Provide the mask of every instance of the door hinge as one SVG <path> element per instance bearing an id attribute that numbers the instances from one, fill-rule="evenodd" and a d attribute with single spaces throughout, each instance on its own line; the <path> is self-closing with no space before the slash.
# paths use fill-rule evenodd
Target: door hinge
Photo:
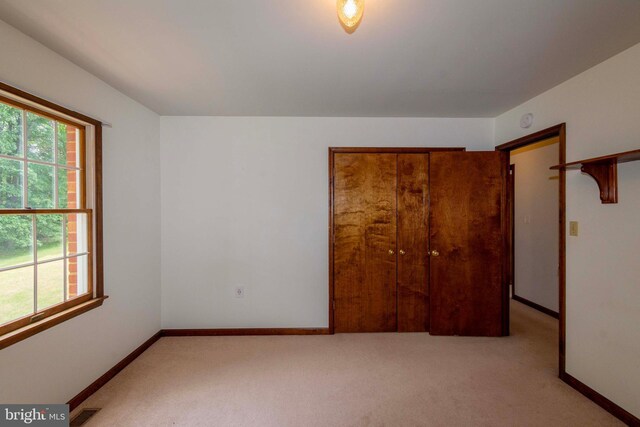
<path id="1" fill-rule="evenodd" d="M 335 300 L 333 300 L 332 303 L 333 310 L 335 311 Z"/>

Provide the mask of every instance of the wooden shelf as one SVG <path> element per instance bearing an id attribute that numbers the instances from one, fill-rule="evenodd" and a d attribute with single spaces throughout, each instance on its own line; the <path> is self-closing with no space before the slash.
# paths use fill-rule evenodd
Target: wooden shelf
<path id="1" fill-rule="evenodd" d="M 618 202 L 617 173 L 617 164 L 633 161 L 640 160 L 640 149 L 578 161 L 553 166 L 549 169 L 556 170 L 580 170 L 594 178 L 598 185 L 600 192 L 601 203 L 611 204 Z"/>

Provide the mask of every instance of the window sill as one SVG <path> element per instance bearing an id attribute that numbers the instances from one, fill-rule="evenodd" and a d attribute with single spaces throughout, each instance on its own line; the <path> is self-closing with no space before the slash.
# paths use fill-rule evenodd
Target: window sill
<path id="1" fill-rule="evenodd" d="M 7 347 L 54 326 L 79 315 L 101 306 L 108 296 L 105 296 L 92 299 L 61 312 L 16 330 L 12 331 L 0 336 L 0 350 Z"/>

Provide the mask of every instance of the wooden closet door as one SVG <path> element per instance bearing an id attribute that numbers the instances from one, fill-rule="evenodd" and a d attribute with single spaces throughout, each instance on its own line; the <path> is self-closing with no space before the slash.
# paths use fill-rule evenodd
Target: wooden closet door
<path id="1" fill-rule="evenodd" d="M 397 330 L 396 307 L 396 199 L 397 154 L 386 154 L 335 153 L 334 158 L 334 256 L 333 260 L 334 282 L 334 326 L 336 332 L 384 332 Z"/>
<path id="2" fill-rule="evenodd" d="M 398 159 L 398 332 L 423 332 L 429 330 L 429 307 L 428 302 L 429 282 L 429 245 L 428 241 L 429 223 L 428 201 L 429 197 L 429 154 L 399 154 Z"/>
<path id="3" fill-rule="evenodd" d="M 430 171 L 431 226 L 430 239 L 431 254 L 430 261 L 430 334 L 441 335 L 502 336 L 503 282 L 504 242 L 502 224 L 505 206 L 506 174 L 502 153 L 496 152 L 431 153 Z"/>

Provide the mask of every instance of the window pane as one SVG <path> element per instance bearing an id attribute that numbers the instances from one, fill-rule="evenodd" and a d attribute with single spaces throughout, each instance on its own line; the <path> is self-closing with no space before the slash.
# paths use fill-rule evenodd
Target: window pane
<path id="1" fill-rule="evenodd" d="M 64 260 L 61 260 L 37 265 L 37 311 L 40 311 L 53 305 L 58 304 L 64 301 L 64 283 L 63 278 Z"/>
<path id="2" fill-rule="evenodd" d="M 70 255 L 87 252 L 87 214 L 68 214 L 67 217 L 66 236 L 67 246 L 67 254 Z"/>
<path id="3" fill-rule="evenodd" d="M 68 179 L 67 170 L 60 168 L 58 168 L 58 208 L 68 208 Z"/>
<path id="4" fill-rule="evenodd" d="M 80 178 L 80 172 L 77 170 L 71 170 L 60 168 L 58 168 L 58 202 L 59 208 L 68 208 L 73 209 L 81 207 L 78 199 L 80 192 L 79 186 Z"/>
<path id="5" fill-rule="evenodd" d="M 32 219 L 32 215 L 0 215 L 0 268 L 23 264 L 33 262 L 33 246 Z"/>
<path id="6" fill-rule="evenodd" d="M 67 124 L 57 122 L 57 133 L 58 131 L 57 140 L 57 162 L 64 165 L 67 161 L 67 146 L 66 148 L 67 140 Z M 72 128 L 69 126 L 70 130 Z"/>
<path id="7" fill-rule="evenodd" d="M 0 103 L 0 154 L 14 156 L 22 156 L 23 152 L 22 133 L 22 110 L 2 103 Z"/>
<path id="8" fill-rule="evenodd" d="M 67 258 L 67 291 L 68 299 L 71 299 L 77 296 L 84 294 L 88 291 L 88 258 L 87 254 L 82 256 Z"/>
<path id="9" fill-rule="evenodd" d="M 24 162 L 15 160 L 0 158 L 0 208 L 10 209 L 21 208 L 23 207 L 23 173 Z"/>
<path id="10" fill-rule="evenodd" d="M 28 112 L 27 113 L 27 155 L 29 159 L 51 162 L 54 162 L 54 146 L 55 140 L 54 125 L 54 121 L 44 117 Z"/>
<path id="11" fill-rule="evenodd" d="M 63 257 L 62 239 L 63 225 L 63 215 L 59 214 L 52 214 L 48 215 L 37 215 L 36 220 L 37 260 L 39 262 L 50 259 Z"/>
<path id="12" fill-rule="evenodd" d="M 80 167 L 79 158 L 79 129 L 69 125 L 58 122 L 57 127 L 58 125 L 58 158 L 57 160 L 59 164 L 71 167 Z"/>
<path id="13" fill-rule="evenodd" d="M 0 272 L 0 325 L 9 322 L 33 313 L 34 311 L 34 267 L 32 266 Z"/>
<path id="14" fill-rule="evenodd" d="M 42 165 L 29 163 L 28 166 L 28 206 L 32 208 L 54 208 L 54 170 L 53 166 Z"/>

